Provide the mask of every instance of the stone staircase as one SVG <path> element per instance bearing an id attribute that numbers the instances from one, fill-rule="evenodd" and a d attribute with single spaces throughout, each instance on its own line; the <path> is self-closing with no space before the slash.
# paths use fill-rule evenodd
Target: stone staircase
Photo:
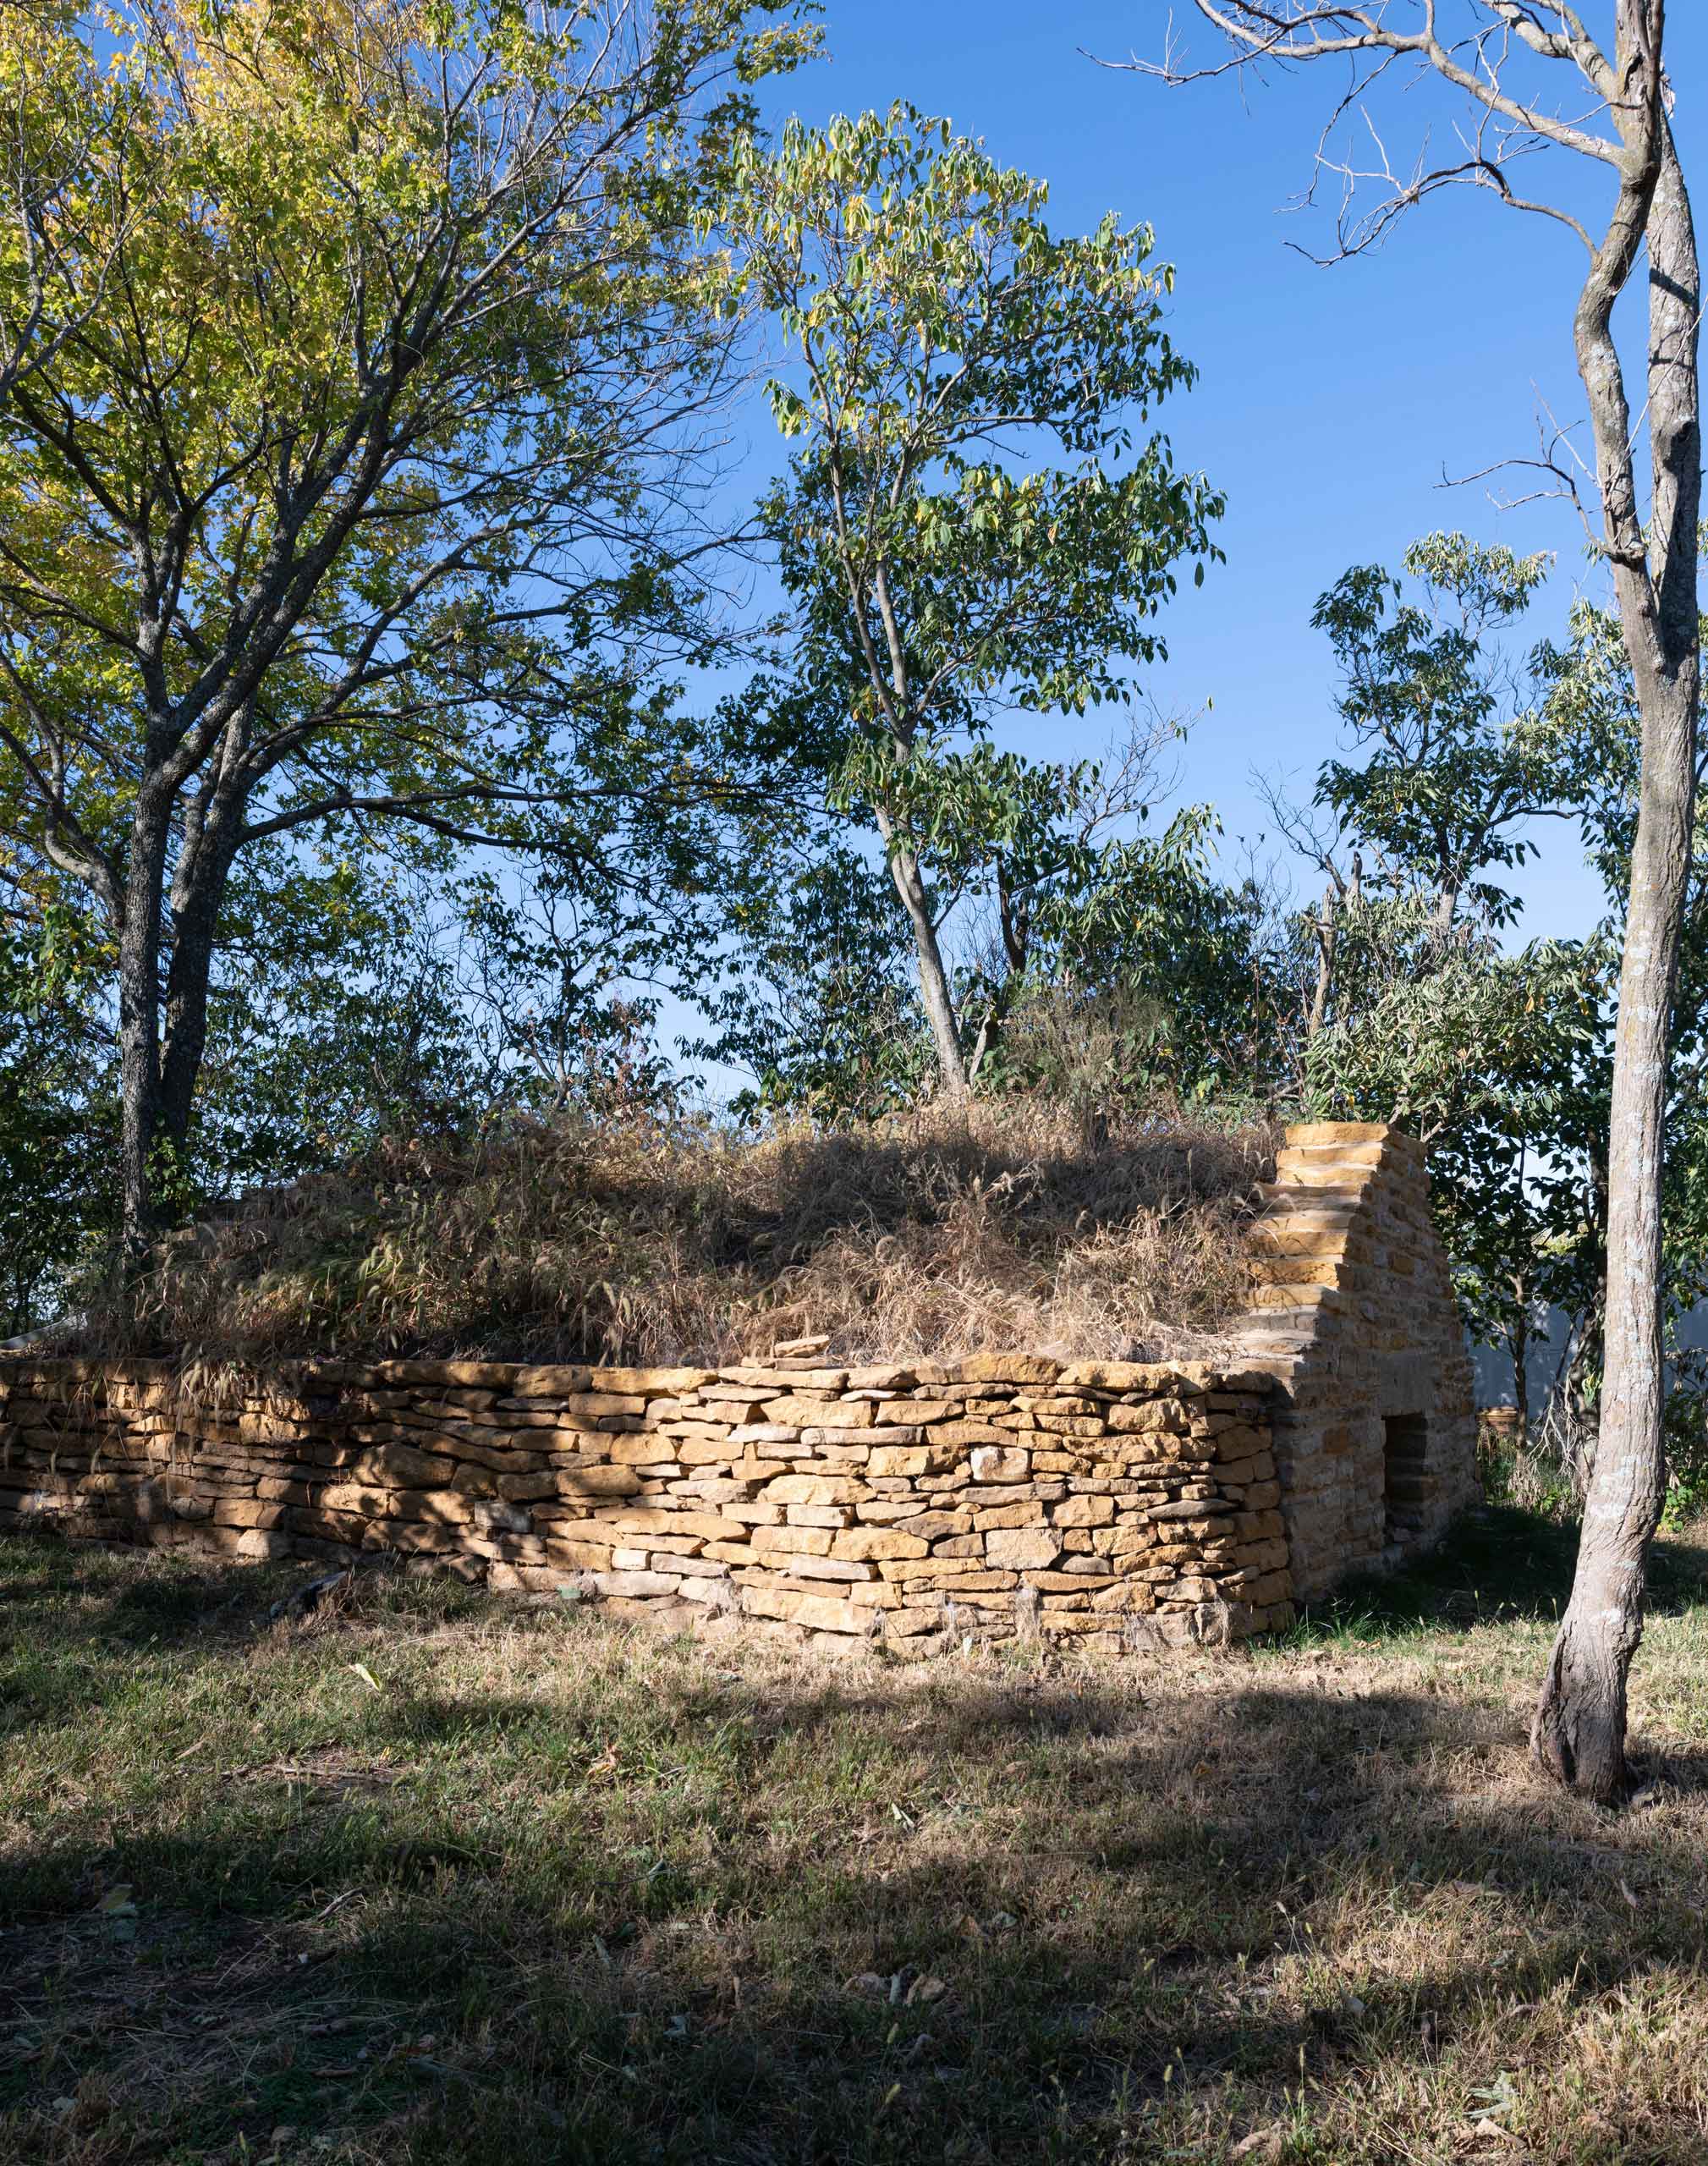
<path id="1" fill-rule="evenodd" d="M 1250 1242 L 1258 1272 L 1250 1309 L 1234 1328 L 1253 1350 L 1275 1355 L 1303 1351 L 1334 1333 L 1334 1319 L 1350 1315 L 1359 1266 L 1370 1262 L 1368 1234 L 1360 1220 L 1367 1190 L 1399 1157 L 1420 1168 L 1420 1153 L 1411 1140 L 1380 1124 L 1295 1124 L 1277 1159 L 1277 1179 L 1259 1187 L 1267 1208 L 1251 1229 Z"/>
<path id="2" fill-rule="evenodd" d="M 1275 1377 L 1274 1448 L 1297 1590 L 1314 1600 L 1348 1571 L 1393 1563 L 1428 1546 L 1476 1493 L 1472 1375 L 1447 1261 L 1434 1229 L 1422 1146 L 1400 1131 L 1375 1124 L 1335 1123 L 1291 1126 L 1249 1240 L 1255 1278 L 1250 1308 L 1237 1325 L 1244 1357 Z"/>

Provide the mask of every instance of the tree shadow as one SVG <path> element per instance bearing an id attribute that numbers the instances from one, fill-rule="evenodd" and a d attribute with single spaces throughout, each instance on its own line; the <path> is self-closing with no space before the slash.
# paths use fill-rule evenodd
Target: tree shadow
<path id="1" fill-rule="evenodd" d="M 1664 1809 L 1614 1820 L 1536 1789 L 1525 1767 L 1522 1713 L 1484 1694 L 1444 1695 L 1403 1650 L 1196 1655 L 1120 1666 L 1007 1661 L 832 1671 L 638 1643 L 596 1620 L 552 1620 L 554 1657 L 584 1690 L 553 1701 L 492 1677 L 445 1676 L 356 1696 L 327 1748 L 209 1772 L 193 1795 L 44 1823 L 0 1846 L 0 2004 L 31 2052 L 0 2081 L 0 2136 L 21 2158 L 272 2157 L 508 2165 L 521 2148 L 555 2159 L 843 2163 L 1226 2158 L 1245 2136 L 1293 2130 L 1255 2157 L 1342 2161 L 1458 2156 L 1483 2091 L 1524 2136 L 1500 2158 L 1667 2160 L 1700 2157 L 1697 2101 L 1680 2056 L 1708 2045 L 1700 2016 L 1674 2016 L 1678 2042 L 1652 2052 L 1666 2084 L 1608 2058 L 1609 2023 L 1663 2010 L 1700 1975 L 1708 1751 L 1686 1750 Z M 1590 2037 L 1611 2072 L 1550 2137 L 1554 2081 Z M 242 1644 L 213 1631 L 184 1643 L 185 1688 L 239 1679 Z M 1476 1543 L 1442 1573 L 1447 1608 L 1485 1564 Z M 1678 1599 L 1700 1586 L 1687 1551 Z"/>
<path id="2" fill-rule="evenodd" d="M 1557 1619 L 1569 1595 L 1579 1542 L 1579 1527 L 1513 1506 L 1486 1506 L 1465 1514 L 1438 1549 L 1394 1572 L 1349 1578 L 1326 1600 L 1308 1606 L 1290 1640 L 1294 1645 L 1343 1639 L 1371 1640 L 1417 1630 Z M 1650 1559 L 1648 1609 L 1652 1616 L 1677 1615 L 1708 1603 L 1708 1550 L 1696 1537 L 1678 1535 L 1657 1537 Z"/>

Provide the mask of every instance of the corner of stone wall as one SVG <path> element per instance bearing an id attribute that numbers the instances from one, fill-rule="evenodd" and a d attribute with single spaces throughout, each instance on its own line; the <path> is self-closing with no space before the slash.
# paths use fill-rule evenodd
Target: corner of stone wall
<path id="1" fill-rule="evenodd" d="M 1251 1240 L 1259 1282 L 1242 1333 L 1245 1356 L 1275 1376 L 1274 1444 L 1298 1596 L 1316 1599 L 1348 1573 L 1390 1567 L 1435 1545 L 1459 1512 L 1477 1500 L 1474 1377 L 1446 1256 L 1432 1223 L 1422 1146 L 1412 1137 L 1385 1124 L 1321 1123 L 1290 1126 Z"/>

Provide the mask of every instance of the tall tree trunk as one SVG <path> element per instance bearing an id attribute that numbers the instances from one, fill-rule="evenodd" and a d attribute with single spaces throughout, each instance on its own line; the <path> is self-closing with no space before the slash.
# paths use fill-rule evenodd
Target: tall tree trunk
<path id="1" fill-rule="evenodd" d="M 1430 933 L 1438 956 L 1444 954 L 1453 930 L 1460 894 L 1460 883 L 1455 879 L 1443 883 L 1439 892 L 1431 920 Z"/>
<path id="2" fill-rule="evenodd" d="M 925 884 L 914 854 L 897 839 L 893 822 L 881 808 L 876 821 L 887 847 L 892 878 L 913 931 L 921 992 L 934 1043 L 943 1093 L 953 1103 L 964 1102 L 969 1096 L 969 1084 L 948 978 Z"/>
<path id="3" fill-rule="evenodd" d="M 1597 1449 L 1590 1480 L 1573 1587 L 1544 1681 L 1531 1740 L 1539 1764 L 1562 1782 L 1601 1803 L 1617 1803 L 1630 1787 L 1625 1751 L 1628 1672 L 1642 1634 L 1646 1559 L 1665 1497 L 1660 1323 L 1661 1195 L 1669 1044 L 1680 925 L 1691 862 L 1700 664 L 1696 589 L 1701 453 L 1697 362 L 1700 275 L 1689 204 L 1670 132 L 1661 121 L 1661 160 L 1645 222 L 1650 268 L 1649 400 L 1655 482 L 1646 565 L 1629 452 L 1631 426 L 1609 327 L 1613 291 L 1598 290 L 1599 257 L 1579 311 L 1578 348 L 1595 432 L 1611 559 L 1641 720 L 1641 778 L 1621 977 L 1609 1132 L 1606 1361 Z"/>
<path id="4" fill-rule="evenodd" d="M 1311 924 L 1318 950 L 1317 972 L 1305 1029 L 1307 1047 L 1312 1043 L 1326 1025 L 1333 987 L 1337 936 L 1337 895 L 1332 885 L 1325 890 L 1321 910 Z"/>
<path id="5" fill-rule="evenodd" d="M 193 849 L 186 848 L 173 882 L 172 958 L 167 981 L 158 1117 L 159 1131 L 179 1146 L 188 1141 L 206 1040 L 207 1003 L 218 919 L 236 849 L 242 800 L 235 794 L 229 804 L 217 804 L 206 822 L 195 825 Z"/>
<path id="6" fill-rule="evenodd" d="M 1661 1190 L 1669 1031 L 1678 925 L 1688 871 L 1694 761 L 1694 715 L 1682 695 L 1670 712 L 1645 717 L 1643 788 L 1622 970 L 1610 1126 L 1608 1270 L 1605 1366 L 1598 1441 L 1587 1494 L 1573 1591 L 1550 1661 L 1535 1723 L 1533 1745 L 1540 1764 L 1562 1782 L 1601 1803 L 1617 1803 L 1629 1787 L 1624 1753 L 1628 1670 L 1641 1637 L 1647 1555 L 1665 1498 L 1661 1429 L 1663 1375 L 1660 1328 Z"/>
<path id="7" fill-rule="evenodd" d="M 168 812 L 157 789 L 144 783 L 135 810 L 118 932 L 118 1027 L 121 1109 L 121 1231 L 128 1266 L 140 1262 L 156 1225 L 153 1158 L 160 1112 L 159 1014 L 163 880 L 168 836 Z"/>

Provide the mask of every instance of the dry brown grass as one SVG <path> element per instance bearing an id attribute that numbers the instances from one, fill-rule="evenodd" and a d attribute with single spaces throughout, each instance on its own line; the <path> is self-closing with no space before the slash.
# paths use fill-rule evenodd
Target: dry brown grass
<path id="1" fill-rule="evenodd" d="M 1701 1991 L 1708 1850 L 1708 1555 L 1694 1540 L 1662 1542 L 1631 1715 L 1651 1785 L 1631 1811 L 1605 1815 L 1537 1784 L 1524 1732 L 1572 1562 L 1568 1532 L 1507 1511 L 1473 1522 L 1430 1570 L 1369 1592 L 1279 1645 L 1116 1660 L 1008 1647 L 898 1669 L 861 1652 L 840 1666 L 764 1637 L 659 1638 L 559 1603 L 529 1608 L 384 1574 L 342 1610 L 269 1624 L 269 1608 L 300 1567 L 243 1569 L 0 1541 L 0 2158 L 52 2166 L 1698 2166 L 1708 2151 L 1708 1998 Z"/>
<path id="2" fill-rule="evenodd" d="M 1273 1131 L 1165 1115 L 1133 1121 L 1095 1142 L 1066 1108 L 1026 1101 L 827 1133 L 797 1126 L 752 1142 L 706 1127 L 570 1123 L 522 1126 L 476 1146 L 388 1146 L 351 1169 L 251 1199 L 232 1217 L 174 1240 L 133 1295 L 96 1297 L 79 1345 L 90 1351 L 168 1351 L 188 1366 L 342 1353 L 652 1362 L 731 1359 L 805 1333 L 827 1333 L 837 1358 L 943 1355 L 998 1344 L 1069 1355 L 1159 1359 L 1209 1353 L 1249 1289 L 1242 1234 L 1276 1146 Z"/>

